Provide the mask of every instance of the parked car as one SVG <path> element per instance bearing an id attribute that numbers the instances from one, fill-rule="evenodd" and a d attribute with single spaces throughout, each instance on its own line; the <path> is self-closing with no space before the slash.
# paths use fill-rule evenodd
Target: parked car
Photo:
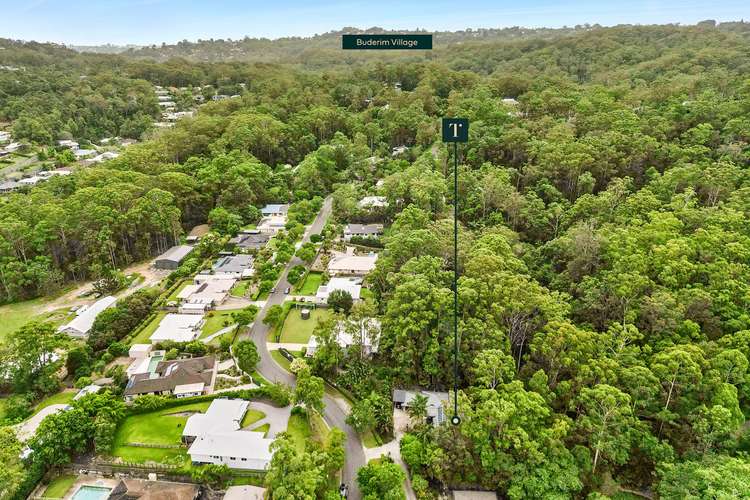
<path id="1" fill-rule="evenodd" d="M 291 289 L 289 288 L 291 287 L 287 287 L 284 292 L 284 293 L 288 295 L 289 294 Z"/>

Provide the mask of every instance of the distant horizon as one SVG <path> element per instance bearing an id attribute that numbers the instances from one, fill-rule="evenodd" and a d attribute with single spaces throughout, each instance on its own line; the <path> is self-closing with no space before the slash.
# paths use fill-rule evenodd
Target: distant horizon
<path id="1" fill-rule="evenodd" d="M 311 37 L 350 27 L 365 29 L 377 27 L 393 31 L 422 29 L 431 32 L 460 31 L 468 29 L 541 28 L 557 29 L 587 24 L 608 27 L 620 25 L 691 25 L 710 19 L 719 22 L 741 22 L 750 12 L 745 1 L 723 0 L 709 5 L 699 0 L 635 0 L 629 1 L 617 0 L 604 4 L 595 0 L 575 0 L 564 2 L 549 0 L 528 0 L 523 5 L 505 0 L 464 0 L 459 6 L 446 0 L 433 0 L 428 6 L 393 0 L 377 2 L 330 0 L 283 0 L 270 5 L 256 1 L 220 0 L 211 3 L 194 0 L 111 0 L 94 3 L 83 0 L 34 0 L 21 4 L 7 0 L 0 0 L 0 7 L 5 19 L 3 37 L 19 40 L 56 43 L 68 46 L 149 46 L 201 40 L 262 38 L 274 40 L 291 37 Z"/>

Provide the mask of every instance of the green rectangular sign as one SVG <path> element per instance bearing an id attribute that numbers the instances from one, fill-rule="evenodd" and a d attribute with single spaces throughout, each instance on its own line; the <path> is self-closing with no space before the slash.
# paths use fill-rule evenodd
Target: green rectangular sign
<path id="1" fill-rule="evenodd" d="M 468 142 L 469 126 L 469 120 L 465 118 L 442 118 L 442 136 L 443 142 L 453 143 L 460 142 Z"/>
<path id="2" fill-rule="evenodd" d="M 347 34 L 342 35 L 342 48 L 346 50 L 428 50 L 432 49 L 432 34 Z"/>

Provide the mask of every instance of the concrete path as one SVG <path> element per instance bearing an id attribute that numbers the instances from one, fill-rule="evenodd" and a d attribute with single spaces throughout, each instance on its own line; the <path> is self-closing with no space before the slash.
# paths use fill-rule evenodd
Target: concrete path
<path id="1" fill-rule="evenodd" d="M 23 442 L 33 437 L 42 420 L 49 415 L 62 411 L 68 404 L 55 404 L 45 407 L 27 420 L 14 426 L 18 439 Z"/>
<path id="2" fill-rule="evenodd" d="M 216 393 L 228 392 L 240 390 L 250 389 L 254 389 L 259 387 L 258 385 L 251 383 L 250 384 L 246 384 L 240 385 L 233 387 L 226 388 L 213 391 L 214 395 Z"/>
<path id="3" fill-rule="evenodd" d="M 278 434 L 286 431 L 291 413 L 291 406 L 280 408 L 261 402 L 255 401 L 250 402 L 250 409 L 261 411 L 265 413 L 265 417 L 243 429 L 249 431 L 265 424 L 269 424 L 269 430 L 266 437 L 273 439 Z"/>

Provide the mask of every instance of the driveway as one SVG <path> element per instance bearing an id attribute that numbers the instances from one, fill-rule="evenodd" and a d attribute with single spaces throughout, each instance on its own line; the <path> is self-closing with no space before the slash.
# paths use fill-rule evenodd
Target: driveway
<path id="1" fill-rule="evenodd" d="M 286 431 L 291 413 L 291 406 L 280 408 L 264 403 L 256 401 L 252 401 L 249 408 L 264 412 L 266 416 L 243 430 L 249 431 L 265 424 L 269 424 L 269 430 L 266 437 L 273 439 L 280 433 Z"/>
<path id="2" fill-rule="evenodd" d="M 54 404 L 44 408 L 31 417 L 27 420 L 16 425 L 15 428 L 18 440 L 23 442 L 33 437 L 37 429 L 45 417 L 59 412 L 69 405 L 65 404 Z"/>
<path id="3" fill-rule="evenodd" d="M 304 265 L 303 261 L 295 256 L 290 261 L 282 273 L 276 286 L 276 292 L 269 295 L 264 306 L 259 312 L 249 334 L 256 344 L 261 357 L 256 369 L 269 381 L 278 381 L 295 387 L 295 377 L 277 364 L 272 358 L 268 350 L 267 339 L 269 327 L 262 322 L 270 306 L 284 303 L 286 295 L 282 292 L 291 285 L 286 278 L 290 269 L 296 265 Z M 343 480 L 349 487 L 349 498 L 355 500 L 360 499 L 361 495 L 356 483 L 356 476 L 358 469 L 366 464 L 364 451 L 358 434 L 346 422 L 347 412 L 339 406 L 333 398 L 325 393 L 324 398 L 325 409 L 323 413 L 324 418 L 330 427 L 337 427 L 345 433 L 347 438 L 345 445 L 346 460 L 343 470 Z M 332 206 L 332 197 L 327 197 L 321 210 L 303 236 L 303 243 L 310 241 L 310 235 L 320 233 L 330 215 Z"/>

